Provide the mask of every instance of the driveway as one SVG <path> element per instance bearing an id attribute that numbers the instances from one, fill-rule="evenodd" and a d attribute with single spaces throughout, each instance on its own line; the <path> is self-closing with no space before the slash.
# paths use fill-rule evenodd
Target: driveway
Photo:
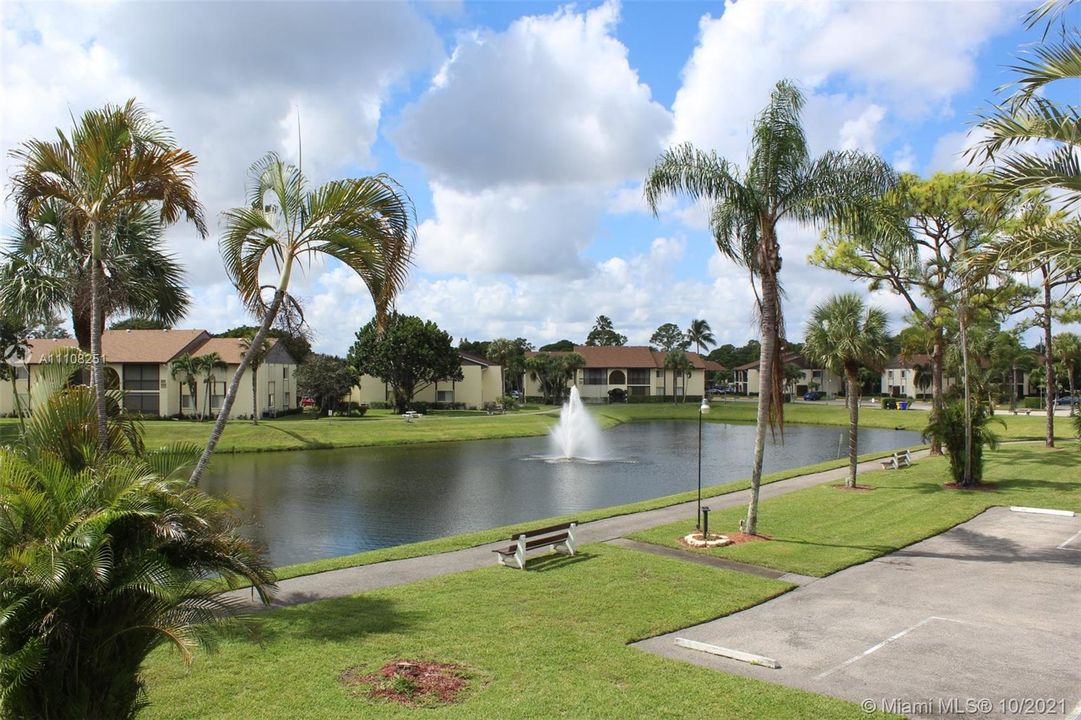
<path id="1" fill-rule="evenodd" d="M 852 700 L 865 706 L 921 718 L 1081 718 L 1081 518 L 1031 514 L 996 508 L 942 534 L 889 555 L 817 581 L 764 604 L 724 618 L 635 644 L 644 650 L 733 673 Z M 781 668 L 770 669 L 675 646 L 676 636 L 776 659 Z"/>

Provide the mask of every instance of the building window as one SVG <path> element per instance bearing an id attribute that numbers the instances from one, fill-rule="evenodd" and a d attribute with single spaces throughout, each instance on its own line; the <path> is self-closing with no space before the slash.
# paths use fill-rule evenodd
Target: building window
<path id="1" fill-rule="evenodd" d="M 621 370 L 612 370 L 608 379 L 609 384 L 616 385 L 626 385 L 626 374 Z"/>
<path id="2" fill-rule="evenodd" d="M 192 412 L 196 410 L 193 400 L 194 400 L 193 396 L 187 393 L 182 393 L 181 398 L 181 409 L 185 411 Z"/>
<path id="3" fill-rule="evenodd" d="M 649 395 L 649 386 L 629 386 L 629 395 L 638 397 L 639 396 L 645 396 Z M 648 370 L 647 373 L 648 376 Z"/>
<path id="4" fill-rule="evenodd" d="M 124 377 L 124 390 L 129 391 L 155 391 L 159 389 L 159 376 L 160 366 L 156 364 L 126 364 L 123 369 Z"/>
<path id="5" fill-rule="evenodd" d="M 584 385 L 605 385 L 606 372 L 604 368 L 586 368 L 584 371 Z"/>
<path id="6" fill-rule="evenodd" d="M 282 371 L 282 375 L 283 379 L 289 378 L 288 377 L 288 368 L 287 366 L 283 366 Z"/>
<path id="7" fill-rule="evenodd" d="M 648 385 L 650 381 L 650 374 L 648 369 L 629 369 L 627 385 Z"/>
<path id="8" fill-rule="evenodd" d="M 442 403 L 454 403 L 454 390 L 439 390 L 437 393 L 436 401 Z"/>
<path id="9" fill-rule="evenodd" d="M 660 379 L 664 377 L 664 371 L 659 369 L 657 371 L 656 369 L 655 377 Z"/>
<path id="10" fill-rule="evenodd" d="M 211 385 L 211 396 L 210 400 L 211 410 L 216 412 L 220 409 L 223 403 L 226 390 L 226 382 L 213 382 Z"/>
<path id="11" fill-rule="evenodd" d="M 124 395 L 124 406 L 126 411 L 130 413 L 136 414 L 157 416 L 159 413 L 159 394 L 156 392 L 152 393 L 129 393 Z"/>
<path id="12" fill-rule="evenodd" d="M 268 381 L 268 389 L 267 404 L 269 408 L 276 408 L 276 402 L 275 398 L 276 392 L 276 385 L 275 381 Z"/>

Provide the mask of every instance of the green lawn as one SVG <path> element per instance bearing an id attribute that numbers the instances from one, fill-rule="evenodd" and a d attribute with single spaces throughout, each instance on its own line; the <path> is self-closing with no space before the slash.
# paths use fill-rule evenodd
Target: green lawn
<path id="1" fill-rule="evenodd" d="M 271 612 L 255 620 L 256 638 L 239 635 L 224 641 L 215 655 L 200 654 L 191 670 L 184 669 L 174 650 L 156 652 L 146 670 L 151 704 L 141 718 L 402 718 L 423 716 L 472 719 L 527 718 L 705 718 L 743 720 L 750 718 L 867 718 L 855 704 L 667 660 L 629 647 L 626 643 L 734 612 L 790 589 L 788 584 L 606 546 L 588 546 L 574 559 L 553 556 L 532 561 L 528 573 L 493 567 L 376 592 Z M 469 665 L 482 686 L 459 704 L 435 710 L 410 709 L 353 696 L 336 681 L 342 670 L 359 665 L 368 672 L 396 658 L 429 659 Z"/>
<path id="2" fill-rule="evenodd" d="M 909 469 L 876 472 L 860 476 L 860 483 L 876 487 L 870 492 L 852 492 L 824 485 L 769 500 L 762 505 L 758 531 L 773 538 L 771 542 L 754 542 L 711 550 L 695 551 L 800 574 L 821 576 L 879 556 L 938 533 L 967 520 L 991 506 L 1020 505 L 1066 509 L 1081 512 L 1081 458 L 1075 447 L 1051 450 L 1031 445 L 1006 446 L 989 455 L 985 481 L 994 484 L 994 492 L 949 490 L 942 486 L 948 468 L 945 458 L 921 460 Z M 675 540 L 694 527 L 693 513 L 687 520 L 632 535 L 634 539 L 683 549 Z M 736 529 L 746 510 L 741 507 L 710 513 L 710 530 L 718 532 Z"/>
<path id="3" fill-rule="evenodd" d="M 489 416 L 481 412 L 434 412 L 411 424 L 383 411 L 373 411 L 363 418 L 329 418 L 291 417 L 254 424 L 248 421 L 233 421 L 229 423 L 218 447 L 218 452 L 247 452 L 386 445 L 544 435 L 558 419 L 558 408 L 549 407 Z M 593 410 L 602 426 L 609 427 L 624 422 L 672 419 L 696 420 L 698 407 L 697 403 L 673 404 L 664 403 L 595 406 Z M 145 422 L 147 444 L 154 446 L 177 441 L 203 444 L 213 423 L 163 420 Z M 841 406 L 809 403 L 795 403 L 786 406 L 786 421 L 791 423 L 847 426 L 847 410 Z M 902 411 L 865 408 L 861 410 L 861 424 L 866 427 L 922 431 L 927 419 L 925 411 Z M 1045 417 L 1034 415 L 1005 417 L 1006 428 L 995 426 L 995 431 L 1004 439 L 1038 439 L 1043 437 Z M 748 401 L 716 401 L 706 421 L 754 423 L 756 403 Z M 1068 418 L 1056 418 L 1056 436 L 1064 440 L 1074 437 Z M 17 425 L 14 419 L 1 419 L 0 424 L 0 441 L 14 437 Z"/>

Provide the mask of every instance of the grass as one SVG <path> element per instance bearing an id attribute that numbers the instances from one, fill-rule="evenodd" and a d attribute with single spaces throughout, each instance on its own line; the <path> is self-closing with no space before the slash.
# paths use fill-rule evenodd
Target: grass
<path id="1" fill-rule="evenodd" d="M 994 485 L 994 491 L 960 491 L 943 488 L 948 466 L 944 458 L 920 460 L 912 468 L 861 475 L 860 482 L 876 488 L 869 492 L 852 492 L 824 485 L 788 494 L 762 503 L 758 532 L 774 538 L 769 542 L 752 542 L 716 549 L 694 551 L 804 575 L 824 576 L 854 564 L 864 562 L 936 534 L 968 520 L 991 506 L 1018 505 L 1058 508 L 1081 512 L 1081 465 L 1076 448 L 1051 450 L 1024 445 L 1006 446 L 988 455 L 985 482 Z M 632 539 L 684 549 L 675 540 L 694 526 L 693 514 L 686 520 L 632 535 Z M 711 531 L 736 530 L 744 509 L 733 508 L 710 513 Z"/>
<path id="2" fill-rule="evenodd" d="M 867 718 L 856 704 L 714 671 L 644 653 L 626 643 L 734 612 L 791 589 L 784 583 L 596 544 L 574 558 L 550 556 L 532 561 L 529 573 L 494 567 L 369 593 L 270 612 L 255 619 L 255 638 L 238 634 L 222 642 L 216 655 L 199 655 L 191 670 L 185 669 L 172 649 L 154 653 L 145 669 L 151 704 L 141 718 L 403 718 L 423 715 L 444 718 L 708 718 L 739 720 L 750 718 Z M 337 682 L 341 671 L 358 666 L 367 672 L 397 658 L 461 663 L 473 669 L 477 686 L 460 704 L 421 711 L 355 696 Z"/>
<path id="3" fill-rule="evenodd" d="M 331 418 L 289 417 L 252 424 L 248 421 L 230 421 L 218 447 L 218 452 L 229 453 L 320 449 L 535 436 L 546 434 L 558 418 L 558 408 L 533 406 L 528 410 L 490 416 L 478 411 L 436 411 L 413 423 L 408 423 L 386 411 L 371 411 L 363 418 Z M 595 406 L 593 411 L 604 428 L 625 422 L 678 419 L 697 420 L 698 405 L 694 403 L 679 404 L 659 403 Z M 211 422 L 156 420 L 145 422 L 147 444 L 153 446 L 176 442 L 205 443 L 212 426 Z M 903 411 L 862 408 L 859 414 L 863 427 L 921 431 L 928 420 L 925 411 Z M 847 410 L 841 406 L 812 403 L 795 403 L 786 406 L 786 423 L 848 426 Z M 1005 440 L 1039 439 L 1045 436 L 1045 416 L 999 416 L 1007 426 L 993 429 Z M 756 403 L 745 401 L 714 402 L 707 422 L 751 423 L 755 421 Z M 1075 438 L 1069 418 L 1059 417 L 1056 421 L 1056 437 L 1065 440 Z M 15 419 L 0 419 L 0 441 L 14 439 L 17 427 Z"/>

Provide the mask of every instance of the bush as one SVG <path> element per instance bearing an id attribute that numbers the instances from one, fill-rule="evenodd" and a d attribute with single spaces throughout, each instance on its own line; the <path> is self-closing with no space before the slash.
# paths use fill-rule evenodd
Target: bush
<path id="1" fill-rule="evenodd" d="M 885 410 L 890 410 L 897 409 L 897 399 L 890 397 L 881 397 L 881 408 Z"/>
<path id="2" fill-rule="evenodd" d="M 1043 406 L 1043 398 L 1036 396 L 1031 397 L 1024 397 L 1021 403 L 1021 407 L 1029 409 L 1041 409 Z"/>
<path id="3" fill-rule="evenodd" d="M 612 403 L 625 403 L 627 400 L 627 392 L 621 388 L 613 388 L 608 392 L 609 402 Z"/>
<path id="4" fill-rule="evenodd" d="M 987 425 L 992 419 L 983 403 L 975 403 L 972 412 L 971 476 L 966 483 L 965 476 L 965 443 L 966 437 L 964 402 L 953 402 L 946 406 L 928 425 L 923 433 L 923 439 L 927 441 L 933 438 L 946 448 L 950 464 L 951 474 L 955 483 L 962 486 L 969 486 L 982 483 L 983 459 L 984 444 L 993 449 L 997 446 L 997 438 Z"/>

